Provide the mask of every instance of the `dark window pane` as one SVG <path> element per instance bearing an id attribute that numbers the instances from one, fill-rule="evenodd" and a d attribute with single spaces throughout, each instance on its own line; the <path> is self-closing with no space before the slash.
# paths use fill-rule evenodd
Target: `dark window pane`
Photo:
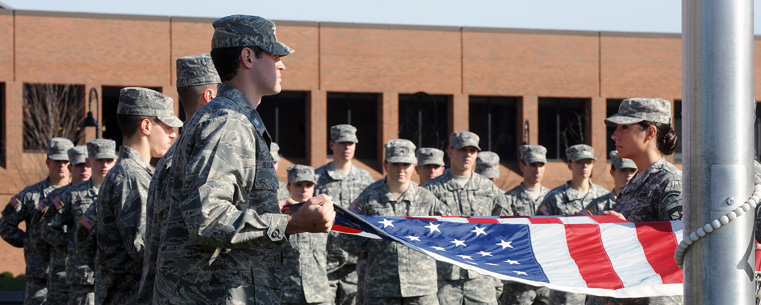
<path id="1" fill-rule="evenodd" d="M 682 104 L 681 100 L 676 100 L 674 103 L 674 116 L 673 127 L 677 136 L 677 146 L 674 152 L 674 158 L 675 162 L 683 162 L 683 154 L 682 156 L 683 151 L 682 130 Z"/>
<path id="2" fill-rule="evenodd" d="M 557 160 L 565 160 L 565 149 L 576 144 L 585 144 L 585 132 L 588 119 L 586 116 L 584 99 L 560 98 L 539 98 L 539 144 L 547 148 L 547 158 Z"/>
<path id="3" fill-rule="evenodd" d="M 130 86 L 103 86 L 102 89 L 101 114 L 102 121 L 99 123 L 102 129 L 102 138 L 114 140 L 116 142 L 117 150 L 122 146 L 123 135 L 116 118 L 120 90 Z M 145 87 L 157 91 L 162 92 L 161 87 Z"/>
<path id="4" fill-rule="evenodd" d="M 608 99 L 606 103 L 606 118 L 611 116 L 617 113 L 620 105 L 623 99 Z M 615 141 L 612 140 L 611 136 L 615 131 L 615 127 L 606 126 L 606 137 L 607 135 L 606 142 L 606 159 L 608 158 L 609 152 L 615 150 Z"/>
<path id="5" fill-rule="evenodd" d="M 298 92 L 284 91 L 276 95 L 263 97 L 257 109 L 266 127 L 273 139 L 280 147 L 280 154 L 286 157 L 293 158 L 306 158 L 306 92 Z"/>
<path id="6" fill-rule="evenodd" d="M 754 157 L 756 161 L 761 161 L 761 107 L 759 107 L 759 103 L 756 103 L 754 127 Z"/>
<path id="7" fill-rule="evenodd" d="M 24 132 L 23 145 L 25 151 L 45 151 L 49 140 L 54 137 L 62 137 L 70 139 L 77 144 L 83 136 L 84 130 L 80 127 L 85 117 L 84 85 L 38 84 L 23 84 L 23 117 L 24 121 L 23 128 Z"/>
<path id="8" fill-rule="evenodd" d="M 327 98 L 327 128 L 340 124 L 349 124 L 357 128 L 357 136 L 359 141 L 355 153 L 355 158 L 370 159 L 377 159 L 377 143 L 378 101 L 380 97 L 378 94 L 362 93 L 328 93 Z M 328 130 L 327 135 L 327 140 L 330 141 L 330 133 Z M 328 154 L 333 155 L 328 145 Z"/>
<path id="9" fill-rule="evenodd" d="M 5 149 L 5 143 L 6 139 L 5 134 L 5 125 L 7 122 L 5 114 L 6 114 L 6 98 L 5 83 L 0 83 L 0 166 L 4 167 L 6 166 Z"/>
<path id="10" fill-rule="evenodd" d="M 423 92 L 419 92 L 415 94 L 401 94 L 399 97 L 399 138 L 411 140 L 418 147 L 430 147 L 442 149 L 446 149 L 448 140 L 448 103 L 449 97 L 444 95 L 431 95 Z"/>
<path id="11" fill-rule="evenodd" d="M 471 96 L 469 108 L 469 129 L 480 137 L 480 146 L 483 150 L 495 152 L 499 155 L 501 161 L 510 161 L 517 160 L 517 129 L 519 125 L 517 121 L 517 105 L 518 99 L 513 97 L 489 97 Z"/>

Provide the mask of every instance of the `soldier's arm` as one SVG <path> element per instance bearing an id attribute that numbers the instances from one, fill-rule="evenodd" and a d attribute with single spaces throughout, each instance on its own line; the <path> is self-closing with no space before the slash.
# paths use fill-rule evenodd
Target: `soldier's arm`
<path id="1" fill-rule="evenodd" d="M 250 124 L 246 124 L 239 118 L 223 118 L 209 122 L 203 129 L 205 134 L 196 136 L 196 146 L 189 157 L 187 164 L 174 164 L 185 168 L 185 181 L 189 182 L 182 186 L 181 196 L 178 203 L 190 235 L 198 244 L 213 248 L 243 248 L 283 242 L 290 215 L 270 213 L 259 214 L 252 208 L 261 205 L 278 205 L 278 202 L 261 202 L 247 198 L 241 198 L 241 181 L 253 181 L 254 168 L 257 164 L 255 158 L 255 138 Z M 245 206 L 245 200 L 254 207 L 241 209 L 237 206 Z"/>
<path id="2" fill-rule="evenodd" d="M 118 179 L 113 188 L 111 203 L 117 205 L 118 212 L 115 212 L 116 219 L 116 225 L 119 231 L 123 245 L 129 256 L 138 263 L 142 263 L 144 256 L 143 252 L 144 248 L 145 222 L 146 213 L 147 195 L 150 180 L 140 177 L 132 175 L 123 179 Z"/>
<path id="3" fill-rule="evenodd" d="M 96 208 L 97 202 L 93 202 L 83 215 L 81 219 L 79 219 L 75 225 L 74 232 L 74 241 L 76 252 L 80 259 L 92 269 L 94 269 L 95 258 L 97 249 L 97 228 L 96 219 L 97 215 Z"/>
<path id="4" fill-rule="evenodd" d="M 24 218 L 25 209 L 28 208 L 21 199 L 23 198 L 22 194 L 11 197 L 10 201 L 2 212 L 2 217 L 0 217 L 0 236 L 8 243 L 15 247 L 23 247 L 25 241 L 28 236 L 26 232 L 18 228 L 19 224 Z"/>
<path id="5" fill-rule="evenodd" d="M 537 209 L 537 210 L 534 215 L 556 215 L 558 214 L 555 207 L 556 205 L 555 200 L 556 202 L 556 196 L 554 192 L 551 192 L 546 195 L 544 199 Z"/>
<path id="6" fill-rule="evenodd" d="M 64 225 L 66 225 L 66 221 L 70 216 L 70 212 L 71 208 L 70 204 L 71 192 L 66 192 L 63 194 L 53 199 L 51 205 L 43 215 L 43 219 L 40 226 L 42 238 L 51 245 L 57 249 L 62 251 L 66 251 L 68 247 L 68 242 L 69 238 L 64 231 Z"/>
<path id="7" fill-rule="evenodd" d="M 660 205 L 658 208 L 658 215 L 660 220 L 682 220 L 683 207 L 682 187 L 681 181 L 670 181 L 664 189 L 660 201 Z"/>
<path id="8" fill-rule="evenodd" d="M 512 209 L 507 202 L 507 198 L 504 193 L 495 187 L 497 196 L 493 201 L 493 205 L 492 216 L 513 216 L 514 214 Z"/>

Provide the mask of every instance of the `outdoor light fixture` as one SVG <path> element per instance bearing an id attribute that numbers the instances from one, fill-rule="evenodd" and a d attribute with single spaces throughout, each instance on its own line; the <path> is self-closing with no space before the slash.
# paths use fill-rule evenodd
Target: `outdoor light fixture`
<path id="1" fill-rule="evenodd" d="M 98 123 L 94 116 L 92 112 L 92 103 L 94 98 L 96 105 L 96 111 L 99 111 L 99 107 L 98 96 L 97 90 L 93 87 L 89 90 L 89 95 L 88 110 L 87 117 L 84 119 L 83 126 L 87 127 L 91 126 L 96 127 L 96 138 L 100 138 L 100 131 L 98 127 Z"/>

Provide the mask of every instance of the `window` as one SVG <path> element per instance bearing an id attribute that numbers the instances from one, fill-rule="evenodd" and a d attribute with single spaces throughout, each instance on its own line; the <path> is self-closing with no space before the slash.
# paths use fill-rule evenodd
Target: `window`
<path id="1" fill-rule="evenodd" d="M 517 108 L 518 98 L 510 97 L 489 97 L 471 96 L 469 110 L 469 129 L 480 137 L 480 146 L 483 150 L 490 151 L 497 153 L 502 161 L 517 160 L 517 129 L 519 125 L 517 118 Z"/>
<path id="2" fill-rule="evenodd" d="M 6 140 L 5 131 L 5 124 L 7 124 L 6 115 L 6 98 L 5 83 L 0 83 L 0 166 L 4 167 L 6 166 L 5 151 L 5 143 L 6 145 L 5 138 Z"/>
<path id="3" fill-rule="evenodd" d="M 448 130 L 448 106 L 449 96 L 441 95 L 433 95 L 423 92 L 419 92 L 414 94 L 401 94 L 399 97 L 399 138 L 411 140 L 418 147 L 431 147 L 444 150 L 447 146 L 449 133 Z"/>
<path id="4" fill-rule="evenodd" d="M 759 103 L 755 103 L 756 107 L 755 108 L 754 133 L 754 159 L 761 162 L 761 107 L 759 107 Z"/>
<path id="5" fill-rule="evenodd" d="M 23 151 L 38 152 L 46 151 L 48 141 L 54 137 L 66 137 L 76 144 L 82 139 L 84 130 L 80 128 L 85 115 L 84 90 L 84 85 L 52 84 L 23 84 L 23 130 L 24 134 L 23 141 Z"/>
<path id="6" fill-rule="evenodd" d="M 103 86 L 102 89 L 101 114 L 102 122 L 100 122 L 102 131 L 102 138 L 114 140 L 118 150 L 122 143 L 123 137 L 121 130 L 116 119 L 120 90 L 129 86 Z M 145 87 L 157 91 L 162 93 L 161 87 Z"/>
<path id="7" fill-rule="evenodd" d="M 674 152 L 674 161 L 681 163 L 683 160 L 683 149 L 682 126 L 682 100 L 674 100 L 674 114 L 673 112 L 674 119 L 672 125 L 674 129 L 677 136 L 677 146 Z"/>
<path id="8" fill-rule="evenodd" d="M 612 135 L 615 131 L 615 127 L 606 126 L 606 158 L 608 158 L 610 152 L 616 149 L 615 146 L 615 141 L 612 140 Z M 620 105 L 623 99 L 608 99 L 606 102 L 606 118 L 607 118 L 617 113 Z"/>
<path id="9" fill-rule="evenodd" d="M 538 123 L 539 129 L 538 133 L 539 143 L 547 148 L 547 158 L 557 160 L 565 160 L 565 149 L 576 144 L 585 144 L 586 140 L 586 129 L 588 119 L 585 109 L 586 99 L 562 98 L 539 98 L 539 114 Z"/>
<path id="10" fill-rule="evenodd" d="M 280 154 L 290 158 L 306 158 L 306 92 L 300 92 L 284 91 L 276 95 L 263 97 L 261 102 L 257 108 L 263 122 L 272 138 L 280 147 Z"/>
<path id="11" fill-rule="evenodd" d="M 369 159 L 373 160 L 377 159 L 378 125 L 378 102 L 380 98 L 380 94 L 362 93 L 328 93 L 327 98 L 327 140 L 330 141 L 330 136 L 329 127 L 340 124 L 350 124 L 357 128 L 357 135 L 359 142 L 356 148 L 355 154 L 355 158 Z M 333 155 L 328 145 L 328 155 Z"/>

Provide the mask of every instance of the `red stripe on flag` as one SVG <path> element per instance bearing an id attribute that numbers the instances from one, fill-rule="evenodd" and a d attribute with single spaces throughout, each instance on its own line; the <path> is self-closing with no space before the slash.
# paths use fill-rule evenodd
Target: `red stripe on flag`
<path id="1" fill-rule="evenodd" d="M 470 217 L 472 218 L 467 218 L 468 222 L 471 223 L 486 223 L 495 224 L 499 223 L 499 219 L 495 218 L 477 217 Z"/>
<path id="2" fill-rule="evenodd" d="M 362 230 L 359 230 L 354 228 L 343 226 L 336 224 L 335 223 L 332 227 L 332 231 L 335 231 L 347 233 L 353 233 L 353 234 L 362 232 Z"/>
<path id="3" fill-rule="evenodd" d="M 613 268 L 612 264 L 604 248 L 599 226 L 595 224 L 570 224 L 565 226 L 566 237 L 570 254 L 579 268 L 580 274 L 590 288 L 619 289 L 624 287 L 623 283 L 618 275 Z"/>
<path id="4" fill-rule="evenodd" d="M 664 284 L 681 284 L 683 281 L 683 275 L 682 271 L 675 262 L 674 255 L 677 245 L 677 241 L 672 230 L 670 222 L 660 221 L 659 222 L 639 223 L 635 223 L 638 238 L 643 247 L 646 258 L 656 273 L 660 275 Z"/>
<path id="5" fill-rule="evenodd" d="M 628 222 L 628 221 L 621 219 L 616 216 L 610 215 L 602 215 L 600 216 L 592 216 L 592 217 L 596 222 L 601 223 L 623 223 Z"/>
<path id="6" fill-rule="evenodd" d="M 563 222 L 557 217 L 530 217 L 529 219 L 532 224 L 563 224 Z"/>

